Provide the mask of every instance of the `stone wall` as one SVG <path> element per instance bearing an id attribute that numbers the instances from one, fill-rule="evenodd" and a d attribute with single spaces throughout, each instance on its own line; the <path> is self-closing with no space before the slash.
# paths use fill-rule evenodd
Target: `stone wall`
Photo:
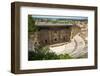
<path id="1" fill-rule="evenodd" d="M 70 41 L 71 29 L 71 27 L 66 28 L 68 27 L 64 28 L 66 27 L 62 28 L 57 27 L 55 28 L 51 28 L 51 27 L 48 29 L 41 29 L 40 31 L 33 33 L 29 33 L 29 41 L 31 41 L 31 44 L 35 46 L 40 46 L 38 45 L 42 46 L 55 44 L 59 43 L 66 42 Z"/>

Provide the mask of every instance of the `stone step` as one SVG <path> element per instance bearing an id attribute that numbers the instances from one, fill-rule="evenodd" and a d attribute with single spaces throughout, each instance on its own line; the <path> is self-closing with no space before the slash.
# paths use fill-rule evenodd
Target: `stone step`
<path id="1" fill-rule="evenodd" d="M 87 29 L 81 29 L 81 31 L 87 31 Z"/>

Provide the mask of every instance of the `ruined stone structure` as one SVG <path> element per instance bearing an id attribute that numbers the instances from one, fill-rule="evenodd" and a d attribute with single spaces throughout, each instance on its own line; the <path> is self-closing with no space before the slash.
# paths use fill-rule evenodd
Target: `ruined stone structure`
<path id="1" fill-rule="evenodd" d="M 71 30 L 71 28 L 69 27 L 61 26 L 57 27 L 56 25 L 56 27 L 52 26 L 53 27 L 48 26 L 50 27 L 40 27 L 39 36 L 38 34 L 38 39 L 40 43 L 40 45 L 50 45 L 58 43 L 67 42 L 70 40 Z"/>
<path id="2" fill-rule="evenodd" d="M 31 44 L 32 47 L 31 48 L 33 47 L 34 48 L 33 46 L 41 46 L 50 45 L 57 44 L 61 43 L 70 42 L 73 37 L 81 31 L 81 27 L 80 24 L 84 25 L 81 23 L 83 23 L 87 24 L 88 20 L 86 19 L 81 19 L 77 20 L 79 19 L 73 20 L 75 19 L 69 20 L 71 19 L 65 20 L 67 21 L 57 19 L 53 19 L 47 18 L 49 19 L 41 18 L 36 18 L 35 20 L 35 24 L 37 28 L 38 26 L 38 31 L 34 32 L 29 32 L 30 36 L 29 41 L 27 42 L 32 42 L 28 44 Z M 69 23 L 66 23 L 67 22 Z"/>
<path id="3" fill-rule="evenodd" d="M 71 38 L 79 31 L 79 27 L 78 27 L 74 25 L 66 25 L 68 26 L 64 25 L 60 25 L 62 26 L 38 26 L 39 29 L 40 30 L 34 33 L 29 33 L 31 34 L 31 38 L 33 42 L 34 46 L 42 46 L 56 44 L 58 43 L 69 42 Z M 78 30 L 73 32 L 75 33 L 72 33 L 73 28 L 75 30 L 76 27 L 77 29 Z M 73 36 L 71 36 L 72 34 Z"/>

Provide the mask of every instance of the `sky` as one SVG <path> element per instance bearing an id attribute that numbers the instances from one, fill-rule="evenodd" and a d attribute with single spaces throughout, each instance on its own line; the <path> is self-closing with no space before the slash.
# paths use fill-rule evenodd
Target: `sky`
<path id="1" fill-rule="evenodd" d="M 50 16 L 44 15 L 32 15 L 33 18 L 45 18 L 58 19 L 68 19 L 81 20 L 88 19 L 88 17 L 75 16 L 52 16 L 48 15 Z"/>

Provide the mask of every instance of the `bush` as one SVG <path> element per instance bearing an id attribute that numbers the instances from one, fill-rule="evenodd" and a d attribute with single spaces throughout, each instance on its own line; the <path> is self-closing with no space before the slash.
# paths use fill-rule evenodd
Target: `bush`
<path id="1" fill-rule="evenodd" d="M 51 50 L 47 47 L 39 47 L 34 49 L 36 50 L 34 51 L 29 51 L 28 54 L 28 60 L 49 60 L 62 59 L 71 59 L 73 57 L 69 56 L 69 54 L 63 54 L 57 55 L 56 53 L 52 52 L 49 51 Z"/>
<path id="2" fill-rule="evenodd" d="M 60 59 L 72 59 L 72 57 L 68 54 L 61 54 L 59 55 Z"/>

